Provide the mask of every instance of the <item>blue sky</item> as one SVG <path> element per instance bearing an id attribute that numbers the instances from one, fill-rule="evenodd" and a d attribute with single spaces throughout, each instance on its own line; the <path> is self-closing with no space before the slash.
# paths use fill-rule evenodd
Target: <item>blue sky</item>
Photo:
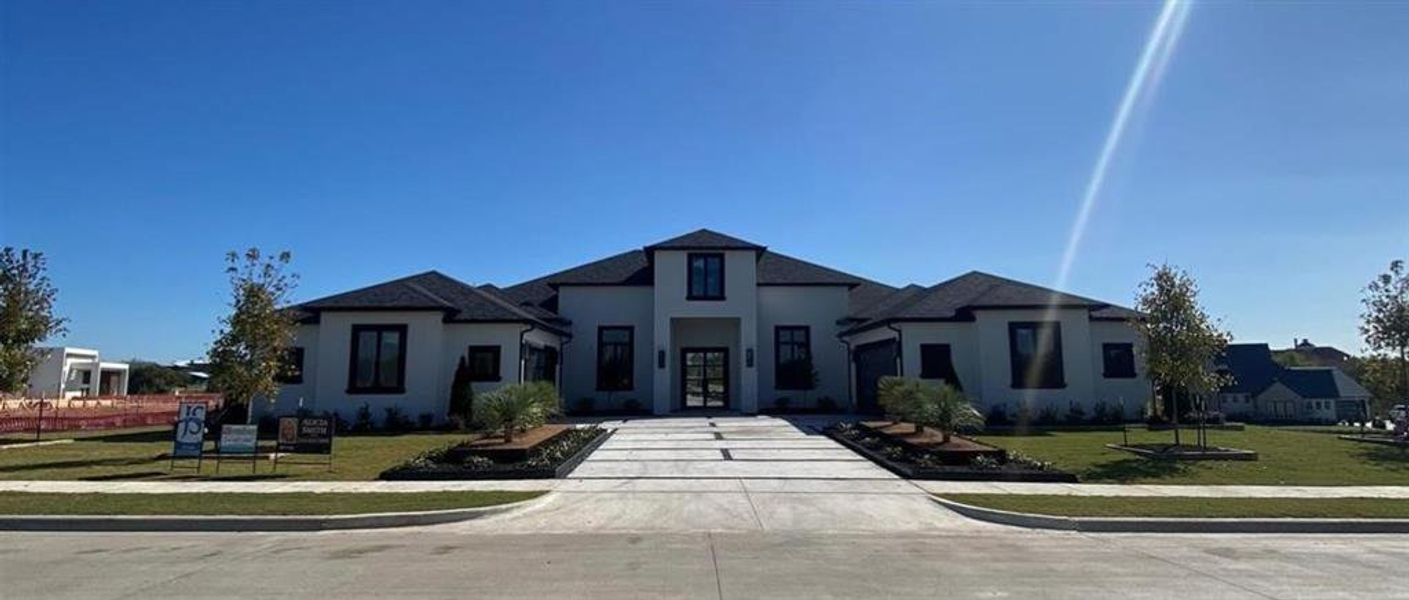
<path id="1" fill-rule="evenodd" d="M 63 343 L 101 348 L 108 356 L 174 360 L 202 354 L 225 302 L 224 251 L 252 246 L 293 251 L 302 300 L 432 268 L 468 281 L 509 284 L 705 226 L 891 284 L 934 283 L 974 268 L 1039 283 L 1052 283 L 1092 163 L 1160 6 L 1149 3 L 980 4 L 783 3 L 139 2 L 105 3 L 10 0 L 0 7 L 0 242 L 45 251 L 70 331 Z M 1242 340 L 1286 345 L 1295 335 L 1357 351 L 1358 290 L 1393 257 L 1409 257 L 1409 3 L 1198 3 L 1155 96 L 1139 110 L 1075 260 L 1067 290 L 1127 304 L 1151 262 L 1168 261 L 1191 270 L 1202 284 L 1204 303 Z"/>

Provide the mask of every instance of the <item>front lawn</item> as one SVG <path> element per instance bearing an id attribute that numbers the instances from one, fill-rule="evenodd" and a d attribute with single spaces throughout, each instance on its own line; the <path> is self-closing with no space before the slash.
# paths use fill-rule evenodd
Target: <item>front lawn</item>
<path id="1" fill-rule="evenodd" d="M 445 510 L 488 506 L 531 499 L 545 492 L 493 491 L 457 491 L 451 492 L 367 493 L 184 493 L 162 494 L 127 493 L 92 493 L 78 494 L 56 493 L 0 492 L 0 515 L 336 515 Z"/>
<path id="2" fill-rule="evenodd" d="M 968 505 L 1007 511 L 1062 516 L 1186 518 L 1409 518 L 1409 501 L 1401 499 L 1359 498 L 1312 499 L 1306 498 L 1205 498 L 1183 497 L 1135 497 L 993 494 L 942 494 L 943 498 Z"/>
<path id="3" fill-rule="evenodd" d="M 158 457 L 172 450 L 171 428 L 161 427 L 105 433 L 78 438 L 73 443 L 27 448 L 0 449 L 0 479 L 17 480 L 159 480 L 168 479 L 287 480 L 373 480 L 383 471 L 417 454 L 471 438 L 473 434 L 444 432 L 394 435 L 347 435 L 334 438 L 333 469 L 330 473 L 324 465 L 297 465 L 292 462 L 322 462 L 325 456 L 297 456 L 281 459 L 277 473 L 272 472 L 270 460 L 259 459 L 256 473 L 252 475 L 248 459 L 226 461 L 216 476 L 214 456 L 208 456 L 199 474 L 191 469 L 169 470 L 170 460 Z M 214 444 L 207 442 L 208 452 Z M 177 464 L 194 464 L 193 460 Z"/>
<path id="4" fill-rule="evenodd" d="M 1323 430 L 1293 429 L 1250 425 L 1243 431 L 1208 431 L 1209 445 L 1254 450 L 1260 454 L 1257 461 L 1206 461 L 1192 462 L 1146 459 L 1121 451 L 1105 448 L 1105 444 L 1122 442 L 1121 430 L 998 432 L 977 436 L 979 441 L 1052 462 L 1057 469 L 1077 474 L 1083 483 L 1109 483 L 1292 485 L 1409 485 L 1409 454 L 1401 449 L 1344 441 Z M 1169 443 L 1174 439 L 1171 431 L 1151 432 L 1132 424 L 1129 433 L 1131 443 Z M 1193 442 L 1193 432 L 1185 430 L 1184 443 Z"/>

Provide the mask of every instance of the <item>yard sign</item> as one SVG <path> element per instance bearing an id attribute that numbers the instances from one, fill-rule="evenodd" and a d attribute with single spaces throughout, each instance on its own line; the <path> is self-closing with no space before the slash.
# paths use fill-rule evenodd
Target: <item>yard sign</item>
<path id="1" fill-rule="evenodd" d="M 219 473 L 221 462 L 226 457 L 250 458 L 252 472 L 256 471 L 257 457 L 257 436 L 258 428 L 254 425 L 223 425 L 217 449 L 217 455 L 216 472 Z"/>
<path id="2" fill-rule="evenodd" d="M 174 443 L 171 455 L 173 469 L 177 458 L 193 458 L 197 459 L 196 469 L 199 470 L 204 446 L 204 432 L 207 408 L 204 402 L 182 402 L 179 406 L 174 435 Z"/>

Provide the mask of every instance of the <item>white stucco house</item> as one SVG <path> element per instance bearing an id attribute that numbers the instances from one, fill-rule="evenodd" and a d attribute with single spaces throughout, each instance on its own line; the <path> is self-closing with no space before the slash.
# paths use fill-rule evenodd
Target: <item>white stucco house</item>
<path id="1" fill-rule="evenodd" d="M 469 284 L 432 271 L 292 306 L 300 321 L 292 358 L 300 368 L 273 403 L 258 403 L 259 412 L 283 414 L 299 407 L 349 416 L 365 403 L 378 418 L 391 405 L 413 418 L 424 413 L 444 417 L 457 361 L 467 358 L 477 392 L 528 379 L 554 382 L 567 408 L 590 406 L 599 411 L 637 408 L 656 415 L 695 410 L 726 410 L 753 413 L 783 405 L 794 409 L 821 406 L 861 412 L 876 411 L 876 381 L 888 374 L 947 381 L 962 388 L 981 409 L 1001 404 L 1011 412 L 1024 403 L 1035 412 L 1048 405 L 1063 413 L 1070 405 L 1125 404 L 1130 418 L 1138 418 L 1152 390 L 1134 350 L 1135 334 L 1125 323 L 1135 312 L 1115 305 L 974 271 L 930 286 L 893 287 L 777 253 L 760 245 L 704 229 L 508 287 Z"/>
<path id="2" fill-rule="evenodd" d="M 26 395 L 31 398 L 62 398 L 127 395 L 129 367 L 126 363 L 101 361 L 98 350 L 70 347 L 44 347 L 36 349 L 43 355 L 41 361 L 29 374 Z"/>

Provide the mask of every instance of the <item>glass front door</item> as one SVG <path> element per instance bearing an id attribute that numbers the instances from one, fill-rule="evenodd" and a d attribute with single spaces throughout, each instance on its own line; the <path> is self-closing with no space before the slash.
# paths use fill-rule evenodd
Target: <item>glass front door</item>
<path id="1" fill-rule="evenodd" d="M 728 350 L 724 348 L 686 348 L 681 351 L 681 367 L 683 406 L 687 408 L 727 408 L 729 404 L 728 391 Z"/>

